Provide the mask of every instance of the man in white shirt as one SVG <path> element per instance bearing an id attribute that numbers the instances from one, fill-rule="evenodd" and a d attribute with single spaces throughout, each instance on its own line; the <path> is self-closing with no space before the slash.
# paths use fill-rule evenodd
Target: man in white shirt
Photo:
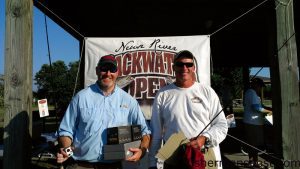
<path id="1" fill-rule="evenodd" d="M 173 69 L 175 71 L 176 81 L 173 83 L 160 89 L 155 98 L 153 106 L 151 122 L 151 126 L 153 137 L 151 143 L 149 155 L 149 165 L 151 169 L 156 169 L 157 160 L 155 156 L 160 148 L 162 141 L 167 141 L 171 135 L 181 131 L 191 142 L 188 144 L 199 151 L 209 140 L 215 154 L 217 163 L 215 163 L 217 168 L 222 168 L 220 151 L 218 144 L 225 139 L 228 129 L 227 122 L 218 97 L 214 90 L 211 87 L 195 81 L 195 72 L 194 55 L 189 51 L 185 50 L 175 54 Z M 171 169 L 180 168 L 180 166 L 173 166 L 170 164 L 164 163 L 164 169 Z M 209 125 L 203 133 L 199 134 L 209 123 Z"/>

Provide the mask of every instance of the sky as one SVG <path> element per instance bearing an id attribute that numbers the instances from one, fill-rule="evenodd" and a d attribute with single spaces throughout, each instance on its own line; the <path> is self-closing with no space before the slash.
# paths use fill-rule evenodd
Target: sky
<path id="1" fill-rule="evenodd" d="M 259 73 L 255 76 L 270 77 L 270 69 L 267 67 L 265 67 L 261 70 L 260 71 L 261 67 L 253 67 L 251 68 L 250 69 L 250 75 L 256 75 L 254 74 Z"/>
<path id="2" fill-rule="evenodd" d="M 49 18 L 47 16 L 48 33 L 50 49 L 51 59 L 52 63 L 58 60 L 63 60 L 67 66 L 70 62 L 79 60 L 80 55 L 79 48 L 79 41 L 73 37 L 54 22 Z M 36 72 L 38 72 L 43 64 L 49 64 L 48 52 L 47 45 L 45 23 L 44 18 L 44 14 L 38 9 L 34 6 L 33 13 L 33 79 Z M 4 74 L 4 59 L 5 27 L 5 1 L 0 0 L 0 5 L 0 74 Z M 265 68 L 257 75 L 260 76 L 270 77 L 269 70 L 268 68 Z M 261 68 L 252 68 L 250 74 L 253 75 Z"/>
<path id="3" fill-rule="evenodd" d="M 48 36 L 49 40 L 51 60 L 52 63 L 58 60 L 63 60 L 67 66 L 71 62 L 79 60 L 80 53 L 79 46 L 79 41 L 73 37 L 67 32 L 49 18 L 47 17 Z M 46 36 L 45 17 L 43 13 L 38 9 L 34 6 L 33 13 L 33 78 L 36 72 L 38 72 L 43 64 L 49 64 L 49 60 L 48 53 Z M 5 30 L 5 1 L 1 0 L 0 3 L 0 74 L 4 74 L 4 60 Z"/>

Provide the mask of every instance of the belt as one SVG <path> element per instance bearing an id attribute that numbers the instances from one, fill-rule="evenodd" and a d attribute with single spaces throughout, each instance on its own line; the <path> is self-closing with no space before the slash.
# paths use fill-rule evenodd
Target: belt
<path id="1" fill-rule="evenodd" d="M 106 163 L 98 162 L 93 162 L 79 161 L 75 161 L 75 163 L 79 166 L 87 168 L 102 169 L 121 169 L 121 162 Z"/>

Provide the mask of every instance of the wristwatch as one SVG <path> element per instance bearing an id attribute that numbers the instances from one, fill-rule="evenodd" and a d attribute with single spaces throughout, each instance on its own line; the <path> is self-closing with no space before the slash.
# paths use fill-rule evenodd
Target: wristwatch
<path id="1" fill-rule="evenodd" d="M 206 137 L 206 141 L 205 141 L 204 145 L 206 148 L 211 147 L 212 147 L 211 140 L 210 139 Z"/>

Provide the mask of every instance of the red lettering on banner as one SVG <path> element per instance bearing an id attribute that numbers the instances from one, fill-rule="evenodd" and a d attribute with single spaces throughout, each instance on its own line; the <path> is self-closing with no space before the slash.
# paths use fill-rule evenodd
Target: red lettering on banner
<path id="1" fill-rule="evenodd" d="M 116 57 L 118 64 L 119 72 L 119 76 L 136 75 L 140 75 L 143 73 L 148 74 L 169 75 L 173 76 L 173 70 L 172 68 L 174 53 L 162 51 L 161 52 L 147 51 L 134 51 L 136 52 L 131 52 L 123 54 L 117 55 Z"/>
<path id="2" fill-rule="evenodd" d="M 135 86 L 136 90 L 135 95 L 136 98 L 147 98 L 147 94 L 146 96 L 147 90 L 147 79 L 145 78 L 137 78 L 135 81 L 136 85 Z"/>
<path id="3" fill-rule="evenodd" d="M 144 71 L 145 73 L 152 72 L 153 72 L 154 66 L 155 53 L 153 52 L 146 52 L 146 53 L 144 56 L 142 52 L 141 54 L 143 59 L 143 65 Z"/>
<path id="4" fill-rule="evenodd" d="M 137 99 L 154 99 L 155 96 L 157 91 L 162 87 L 166 85 L 166 81 L 164 77 L 136 77 L 135 79 L 130 85 L 129 93 L 134 97 Z"/>
<path id="5" fill-rule="evenodd" d="M 155 68 L 155 72 L 164 73 L 165 73 L 164 60 L 163 62 L 162 52 L 160 53 L 156 53 L 156 61 Z"/>
<path id="6" fill-rule="evenodd" d="M 121 58 L 122 54 L 121 56 L 116 56 L 116 58 L 118 66 L 119 76 L 123 75 L 122 74 L 122 68 L 121 70 L 122 66 Z"/>
<path id="7" fill-rule="evenodd" d="M 159 89 L 159 79 L 157 78 L 149 78 L 148 81 L 148 96 L 151 97 L 155 97 L 155 92 L 154 94 L 155 89 Z"/>
<path id="8" fill-rule="evenodd" d="M 130 85 L 125 88 L 134 97 L 139 100 L 144 100 L 154 99 L 157 91 L 162 87 L 167 84 L 167 77 L 173 76 L 173 71 L 172 67 L 174 55 L 174 53 L 167 51 L 131 51 L 133 52 L 124 53 L 117 55 L 116 58 L 118 64 L 119 72 L 119 76 L 122 77 L 129 75 L 135 79 Z"/>
<path id="9" fill-rule="evenodd" d="M 173 53 L 165 52 L 164 55 L 164 60 L 166 63 L 167 74 L 172 75 L 173 73 L 172 65 L 173 63 L 174 54 Z"/>
<path id="10" fill-rule="evenodd" d="M 133 58 L 132 63 L 132 72 L 133 74 L 137 73 L 141 73 L 142 72 L 141 63 L 141 55 L 139 54 L 136 53 L 138 52 L 133 52 L 132 55 L 132 60 Z"/>
<path id="11" fill-rule="evenodd" d="M 162 87 L 166 85 L 165 79 L 163 78 L 164 79 L 160 78 L 148 78 L 148 97 L 150 98 L 154 98 L 155 96 L 157 91 Z"/>
<path id="12" fill-rule="evenodd" d="M 131 58 L 132 58 L 130 53 L 126 53 L 123 57 L 123 62 L 122 66 L 123 64 L 122 71 L 124 76 L 125 74 L 125 76 L 130 74 L 131 72 L 131 64 L 132 66 Z"/>

